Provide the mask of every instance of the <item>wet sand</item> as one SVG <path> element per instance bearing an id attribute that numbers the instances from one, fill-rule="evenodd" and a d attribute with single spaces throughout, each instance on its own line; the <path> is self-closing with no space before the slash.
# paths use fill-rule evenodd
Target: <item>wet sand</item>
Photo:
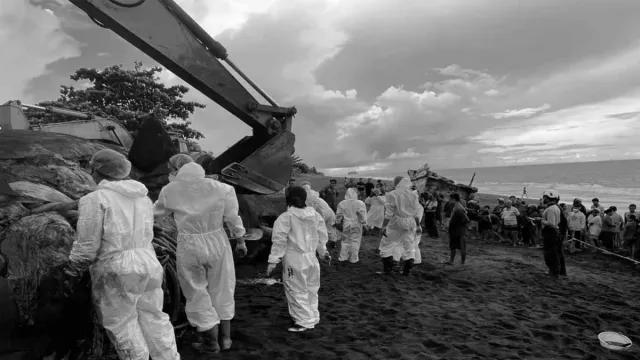
<path id="1" fill-rule="evenodd" d="M 640 289 L 639 272 L 629 263 L 600 254 L 582 253 L 567 256 L 568 278 L 556 280 L 547 277 L 541 250 L 509 247 L 469 240 L 467 266 L 440 264 L 448 255 L 446 235 L 435 240 L 424 237 L 421 244 L 423 262 L 410 277 L 374 275 L 382 266 L 375 252 L 380 238 L 368 236 L 363 239 L 359 264 L 337 264 L 337 250 L 332 250 L 333 260 L 331 266 L 323 265 L 320 295 L 321 322 L 313 331 L 293 335 L 286 331 L 290 321 L 282 285 L 237 285 L 237 311 L 233 326 L 234 349 L 215 357 L 223 359 L 484 359 L 640 359 Z M 635 342 L 628 352 L 613 352 L 600 347 L 596 334 L 605 330 L 623 332 Z M 195 356 L 188 347 L 192 334 L 188 331 L 181 337 L 183 359 L 207 359 L 212 357 Z M 238 269 L 238 278 L 258 277 L 257 270 L 264 270 L 265 265 L 258 268 L 247 266 Z"/>

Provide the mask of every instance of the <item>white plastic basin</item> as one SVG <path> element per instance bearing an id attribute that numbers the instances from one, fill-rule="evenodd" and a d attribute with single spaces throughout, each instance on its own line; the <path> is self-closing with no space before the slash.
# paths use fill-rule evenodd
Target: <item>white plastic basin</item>
<path id="1" fill-rule="evenodd" d="M 598 336 L 601 346 L 608 349 L 617 351 L 629 349 L 632 345 L 632 341 L 624 335 L 616 332 L 601 332 Z"/>

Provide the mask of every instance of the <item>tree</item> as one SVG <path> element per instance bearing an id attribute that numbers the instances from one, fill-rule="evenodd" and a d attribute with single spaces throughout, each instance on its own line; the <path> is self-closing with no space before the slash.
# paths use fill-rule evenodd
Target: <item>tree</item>
<path id="1" fill-rule="evenodd" d="M 124 69 L 122 65 L 116 65 L 108 67 L 102 70 L 83 68 L 79 69 L 69 77 L 75 81 L 90 81 L 91 86 L 84 88 L 77 88 L 73 86 L 61 86 L 60 96 L 57 100 L 41 102 L 38 106 L 51 106 L 90 113 L 98 117 L 108 118 L 121 124 L 129 131 L 135 131 L 143 119 L 151 116 L 160 120 L 168 131 L 173 131 L 181 134 L 187 139 L 199 139 L 205 137 L 202 133 L 190 127 L 191 123 L 188 119 L 194 112 L 196 108 L 204 108 L 205 105 L 195 102 L 182 100 L 190 88 L 180 85 L 176 85 L 168 87 L 159 81 L 158 74 L 164 70 L 160 67 L 154 67 L 144 70 L 142 62 L 134 62 L 134 69 Z M 48 114 L 38 111 L 28 110 L 27 115 L 33 124 L 41 124 L 79 120 L 75 117 L 53 114 Z"/>

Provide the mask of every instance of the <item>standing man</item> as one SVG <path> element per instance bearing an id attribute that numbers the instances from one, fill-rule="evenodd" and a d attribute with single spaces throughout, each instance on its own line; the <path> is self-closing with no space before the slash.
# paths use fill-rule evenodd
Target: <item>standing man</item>
<path id="1" fill-rule="evenodd" d="M 567 275 L 566 271 L 562 240 L 560 238 L 560 223 L 563 217 L 562 212 L 558 204 L 560 198 L 558 193 L 554 190 L 548 190 L 543 193 L 543 202 L 548 207 L 544 210 L 541 222 L 543 227 L 542 230 L 545 263 L 549 269 L 549 275 L 556 277 L 560 275 L 565 276 Z"/>
<path id="2" fill-rule="evenodd" d="M 348 182 L 345 184 L 345 188 L 347 189 L 352 188 L 356 188 L 356 184 L 352 178 L 350 178 Z"/>
<path id="3" fill-rule="evenodd" d="M 290 189 L 296 186 L 296 180 L 293 178 L 292 177 L 289 181 L 288 185 L 285 190 L 285 197 L 289 196 L 289 193 Z"/>
<path id="4" fill-rule="evenodd" d="M 320 196 L 329 206 L 335 213 L 337 209 L 339 193 L 336 188 L 337 184 L 337 180 L 331 179 L 329 185 L 324 188 L 320 191 Z"/>
<path id="5" fill-rule="evenodd" d="M 506 202 L 501 215 L 501 219 L 503 224 L 504 234 L 506 238 L 512 242 L 513 247 L 517 246 L 519 233 L 518 228 L 518 217 L 520 214 L 517 208 L 513 207 L 511 199 Z"/>
<path id="6" fill-rule="evenodd" d="M 365 194 L 366 187 L 364 182 L 362 178 L 360 178 L 358 183 L 356 184 L 357 188 L 358 196 L 358 200 L 364 201 L 366 199 Z"/>
<path id="7" fill-rule="evenodd" d="M 582 240 L 583 238 L 584 231 L 586 228 L 586 219 L 585 215 L 581 212 L 579 206 L 573 206 L 570 214 L 568 217 L 569 234 L 571 237 L 573 239 Z M 575 240 L 572 240 L 570 245 L 570 250 L 573 254 L 576 248 L 581 249 L 581 244 Z"/>
<path id="8" fill-rule="evenodd" d="M 414 263 L 415 251 L 415 244 L 414 239 L 420 223 L 418 211 L 421 211 L 417 194 L 410 189 L 412 185 L 410 179 L 398 176 L 394 179 L 395 189 L 387 194 L 387 198 L 385 216 L 385 220 L 383 226 L 383 235 L 380 246 L 380 253 L 383 264 L 383 271 L 377 274 L 390 274 L 393 269 L 393 251 L 399 243 L 402 243 L 403 249 L 402 259 L 404 260 L 403 275 L 409 275 Z"/>
<path id="9" fill-rule="evenodd" d="M 452 215 L 452 212 L 456 203 L 453 199 L 451 195 L 454 193 L 450 193 L 449 196 L 449 201 L 444 205 L 444 209 L 443 210 L 444 214 L 443 225 L 446 230 L 449 226 L 449 222 Z"/>
<path id="10" fill-rule="evenodd" d="M 621 239 L 621 232 L 624 224 L 624 220 L 622 216 L 617 213 L 617 207 L 613 206 L 611 207 L 612 211 L 611 217 L 614 227 L 614 247 L 618 248 L 619 247 L 621 246 L 620 237 Z"/>
<path id="11" fill-rule="evenodd" d="M 453 266 L 456 254 L 456 249 L 460 249 L 461 259 L 461 264 L 464 265 L 466 258 L 466 244 L 465 235 L 469 219 L 464 208 L 460 203 L 460 195 L 457 193 L 452 193 L 449 195 L 453 204 L 449 224 L 449 236 L 450 258 L 446 264 Z"/>
<path id="12" fill-rule="evenodd" d="M 370 177 L 365 185 L 365 192 L 366 198 L 370 197 L 375 186 L 372 182 L 372 180 Z"/>
<path id="13" fill-rule="evenodd" d="M 600 212 L 600 214 L 604 214 L 605 210 L 603 206 L 599 203 L 599 199 L 597 198 L 593 198 L 592 200 L 592 204 L 591 208 L 592 210 L 597 208 Z"/>

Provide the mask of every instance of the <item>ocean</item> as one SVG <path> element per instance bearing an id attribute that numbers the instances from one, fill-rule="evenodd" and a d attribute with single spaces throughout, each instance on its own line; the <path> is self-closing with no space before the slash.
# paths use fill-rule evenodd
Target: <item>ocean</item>
<path id="1" fill-rule="evenodd" d="M 476 175 L 473 185 L 482 193 L 496 194 L 521 197 L 525 188 L 529 199 L 538 199 L 546 189 L 554 189 L 558 191 L 562 202 L 571 203 L 574 198 L 581 198 L 586 205 L 591 203 L 591 198 L 598 197 L 604 207 L 615 206 L 621 211 L 628 208 L 631 203 L 640 204 L 640 160 L 612 160 L 609 161 L 517 166 L 442 170 L 432 170 L 459 183 L 468 184 L 475 171 Z"/>

